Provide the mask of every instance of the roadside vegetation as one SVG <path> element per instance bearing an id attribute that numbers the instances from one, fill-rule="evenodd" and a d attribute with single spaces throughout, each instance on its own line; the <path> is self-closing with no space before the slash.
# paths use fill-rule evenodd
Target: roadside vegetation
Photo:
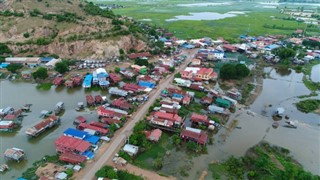
<path id="1" fill-rule="evenodd" d="M 306 99 L 308 100 L 303 100 L 297 103 L 296 105 L 298 110 L 302 112 L 309 113 L 309 112 L 313 112 L 320 109 L 320 100 L 316 99 Z"/>
<path id="2" fill-rule="evenodd" d="M 223 163 L 213 163 L 209 165 L 209 169 L 212 174 L 212 178 L 217 179 L 304 179 L 315 180 L 320 178 L 319 176 L 313 175 L 309 172 L 307 172 L 303 169 L 301 165 L 296 162 L 290 155 L 287 149 L 271 145 L 267 143 L 263 142 L 249 149 L 244 157 L 239 158 L 231 157 Z"/>
<path id="3" fill-rule="evenodd" d="M 110 166 L 106 165 L 96 172 L 95 175 L 98 179 L 99 177 L 111 179 L 128 180 L 142 180 L 144 179 L 140 176 L 137 176 L 133 174 L 131 174 L 126 171 L 118 170 L 114 170 L 114 168 Z"/>

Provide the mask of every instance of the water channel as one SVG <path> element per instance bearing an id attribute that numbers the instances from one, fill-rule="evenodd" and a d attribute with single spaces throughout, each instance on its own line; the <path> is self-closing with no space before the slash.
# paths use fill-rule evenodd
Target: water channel
<path id="1" fill-rule="evenodd" d="M 85 94 L 91 93 L 92 95 L 101 94 L 99 91 L 95 92 L 86 92 L 83 88 L 69 89 L 62 87 L 57 87 L 52 86 L 50 90 L 47 91 L 37 90 L 35 84 L 20 82 L 12 82 L 4 80 L 5 81 L 0 81 L 0 107 L 4 108 L 5 107 L 10 106 L 15 108 L 19 108 L 25 104 L 32 104 L 30 113 L 24 113 L 25 116 L 22 123 L 22 127 L 13 133 L 0 133 L 0 149 L 1 155 L 0 160 L 0 164 L 7 163 L 11 169 L 0 176 L 0 180 L 4 180 L 15 179 L 21 176 L 21 173 L 31 166 L 34 161 L 38 160 L 45 155 L 55 155 L 55 150 L 54 141 L 63 134 L 63 131 L 70 127 L 73 127 L 73 121 L 77 115 L 82 115 L 89 120 L 93 120 L 97 119 L 96 113 L 86 112 L 80 112 L 74 111 L 79 101 L 85 102 Z M 61 118 L 61 126 L 55 127 L 35 138 L 28 138 L 25 133 L 26 129 L 36 124 L 41 120 L 40 113 L 43 110 L 54 110 L 55 104 L 60 101 L 64 101 L 66 109 Z M 5 162 L 3 154 L 6 148 L 17 147 L 25 150 L 27 160 L 19 163 L 11 162 Z"/>
<path id="2" fill-rule="evenodd" d="M 300 100 L 297 96 L 310 94 L 310 92 L 304 85 L 302 81 L 303 74 L 297 73 L 293 70 L 285 72 L 278 72 L 272 68 L 266 68 L 266 70 L 271 76 L 263 81 L 263 90 L 254 103 L 250 107 L 249 111 L 252 111 L 254 115 L 249 115 L 245 109 L 239 110 L 234 114 L 231 115 L 230 119 L 238 119 L 238 126 L 242 129 L 235 129 L 230 132 L 223 128 L 214 137 L 214 145 L 207 145 L 208 154 L 202 155 L 191 159 L 186 153 L 176 152 L 167 158 L 166 166 L 164 167 L 163 172 L 179 176 L 178 179 L 186 179 L 179 175 L 180 169 L 190 165 L 191 170 L 187 170 L 189 175 L 187 179 L 198 179 L 203 170 L 207 170 L 209 163 L 225 160 L 232 155 L 238 157 L 243 156 L 249 148 L 264 140 L 272 144 L 280 146 L 289 149 L 292 155 L 297 161 L 303 165 L 304 169 L 320 176 L 320 171 L 319 167 L 320 161 L 320 156 L 319 152 L 320 146 L 320 115 L 312 113 L 307 114 L 298 111 L 294 104 Z M 298 129 L 292 129 L 283 127 L 285 119 L 278 121 L 280 125 L 277 129 L 272 128 L 273 121 L 272 116 L 277 107 L 285 107 L 285 113 L 289 116 L 291 120 L 297 123 Z M 212 179 L 212 175 L 208 170 L 207 180 Z M 319 95 L 313 98 L 320 99 Z"/>

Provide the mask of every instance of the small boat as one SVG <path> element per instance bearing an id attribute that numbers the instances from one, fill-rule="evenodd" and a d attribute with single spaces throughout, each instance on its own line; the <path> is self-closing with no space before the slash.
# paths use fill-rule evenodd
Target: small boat
<path id="1" fill-rule="evenodd" d="M 52 113 L 52 111 L 44 110 L 42 110 L 40 114 L 40 118 L 47 117 L 51 115 Z"/>
<path id="2" fill-rule="evenodd" d="M 278 128 L 279 127 L 279 123 L 278 122 L 274 122 L 272 125 L 273 128 Z"/>
<path id="3" fill-rule="evenodd" d="M 284 127 L 293 128 L 297 128 L 296 124 L 292 121 L 285 121 L 287 122 L 284 122 L 288 124 L 284 125 Z"/>
<path id="4" fill-rule="evenodd" d="M 21 107 L 21 110 L 25 112 L 29 112 L 30 110 L 30 108 L 32 104 L 25 104 L 25 105 Z"/>
<path id="5" fill-rule="evenodd" d="M 82 102 L 78 102 L 77 105 L 76 111 L 80 111 L 84 109 L 84 103 Z"/>
<path id="6" fill-rule="evenodd" d="M 24 159 L 25 154 L 24 151 L 24 150 L 18 148 L 12 147 L 14 148 L 10 148 L 5 151 L 4 155 L 6 159 L 10 160 L 14 160 L 18 162 L 19 162 Z"/>
<path id="7" fill-rule="evenodd" d="M 0 173 L 2 173 L 9 169 L 9 166 L 7 164 L 3 164 L 1 165 L 0 166 Z"/>
<path id="8" fill-rule="evenodd" d="M 276 116 L 280 118 L 281 118 L 285 115 L 284 114 L 285 109 L 281 107 L 279 107 L 278 109 L 277 107 L 276 113 L 275 111 L 274 116 Z"/>
<path id="9" fill-rule="evenodd" d="M 61 102 L 61 101 L 57 103 L 55 107 L 55 110 L 54 111 L 56 115 L 59 114 L 63 109 L 64 111 L 64 102 Z"/>

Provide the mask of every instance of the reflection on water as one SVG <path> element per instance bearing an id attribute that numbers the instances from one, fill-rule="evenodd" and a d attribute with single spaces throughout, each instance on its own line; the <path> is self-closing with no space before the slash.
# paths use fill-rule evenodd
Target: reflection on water
<path id="1" fill-rule="evenodd" d="M 0 108 L 10 106 L 15 108 L 19 108 L 26 104 L 32 104 L 31 108 L 31 112 L 23 113 L 25 115 L 22 122 L 22 127 L 11 133 L 0 133 L 0 153 L 2 153 L 8 148 L 17 147 L 25 150 L 27 160 L 20 163 L 11 162 L 7 162 L 2 158 L 0 158 L 0 164 L 8 163 L 10 170 L 3 174 L 0 174 L 0 179 L 8 180 L 15 179 L 20 176 L 22 172 L 32 165 L 33 162 L 40 159 L 45 155 L 53 155 L 56 153 L 54 143 L 57 138 L 63 134 L 63 131 L 69 127 L 73 127 L 73 121 L 77 115 L 82 115 L 91 121 L 97 119 L 96 113 L 90 113 L 89 111 L 77 112 L 75 110 L 79 101 L 85 102 L 85 96 L 86 94 L 83 88 L 79 87 L 71 89 L 64 88 L 63 86 L 59 87 L 52 86 L 50 90 L 46 91 L 36 89 L 36 85 L 34 84 L 21 82 L 17 83 L 8 81 L 0 81 Z M 28 138 L 25 133 L 26 129 L 36 124 L 41 121 L 40 114 L 41 110 L 47 110 L 52 111 L 58 101 L 64 101 L 66 110 L 61 118 L 61 125 L 53 127 L 49 130 L 44 132 L 35 138 Z M 87 93 L 94 95 L 103 94 L 99 91 L 88 91 Z"/>
<path id="2" fill-rule="evenodd" d="M 248 149 L 263 140 L 276 145 L 289 149 L 294 158 L 308 171 L 320 175 L 319 167 L 320 161 L 319 146 L 320 148 L 320 128 L 318 125 L 320 121 L 319 115 L 311 113 L 307 114 L 297 111 L 294 104 L 300 100 L 296 96 L 308 94 L 311 92 L 304 86 L 302 80 L 303 74 L 299 74 L 294 71 L 288 72 L 278 72 L 271 68 L 266 68 L 263 72 L 270 73 L 270 79 L 263 80 L 263 91 L 250 108 L 254 115 L 247 114 L 246 110 L 238 111 L 229 119 L 237 119 L 239 123 L 238 125 L 242 129 L 234 129 L 230 134 L 226 129 L 222 128 L 214 137 L 215 141 L 214 145 L 207 145 L 208 154 L 193 159 L 193 165 L 191 170 L 189 171 L 190 179 L 197 179 L 203 170 L 208 168 L 207 164 L 216 161 L 223 161 L 232 155 L 238 157 L 243 156 Z M 272 115 L 277 107 L 285 107 L 285 113 L 289 118 L 297 124 L 298 128 L 294 129 L 282 127 L 286 124 L 284 118 L 278 122 L 280 126 L 276 129 L 272 128 Z M 212 175 L 210 171 L 206 179 L 212 179 Z M 221 137 L 226 137 L 225 142 Z M 170 165 L 175 167 L 175 164 Z M 319 95 L 317 98 L 320 99 Z"/>

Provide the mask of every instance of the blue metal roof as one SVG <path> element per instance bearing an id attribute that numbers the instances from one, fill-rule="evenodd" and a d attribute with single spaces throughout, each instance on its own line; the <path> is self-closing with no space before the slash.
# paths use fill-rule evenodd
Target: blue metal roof
<path id="1" fill-rule="evenodd" d="M 91 151 L 87 151 L 81 154 L 81 155 L 85 156 L 89 159 L 93 159 L 94 157 L 94 153 Z"/>
<path id="2" fill-rule="evenodd" d="M 94 145 L 96 145 L 98 142 L 100 138 L 97 136 L 91 135 L 87 135 L 89 136 L 86 136 L 83 140 L 88 142 Z"/>
<path id="3" fill-rule="evenodd" d="M 55 58 L 52 57 L 42 57 L 41 56 L 40 61 L 44 62 L 48 62 L 52 60 L 53 59 Z"/>
<path id="4" fill-rule="evenodd" d="M 2 63 L 1 65 L 0 63 L 0 68 L 6 68 L 9 64 Z"/>
<path id="5" fill-rule="evenodd" d="M 83 85 L 83 86 L 87 87 L 91 87 L 91 84 L 93 77 L 91 74 L 87 74 L 84 80 Z"/>
<path id="6" fill-rule="evenodd" d="M 151 82 L 141 81 L 139 81 L 138 85 L 143 87 L 154 88 L 155 87 L 155 83 Z"/>
<path id="7" fill-rule="evenodd" d="M 183 95 L 174 93 L 173 96 L 174 97 L 179 98 L 183 98 L 184 96 Z"/>
<path id="8" fill-rule="evenodd" d="M 67 135 L 83 139 L 87 136 L 88 136 L 88 133 L 84 131 L 79 130 L 71 128 L 69 128 L 63 132 L 65 133 L 63 134 Z"/>

